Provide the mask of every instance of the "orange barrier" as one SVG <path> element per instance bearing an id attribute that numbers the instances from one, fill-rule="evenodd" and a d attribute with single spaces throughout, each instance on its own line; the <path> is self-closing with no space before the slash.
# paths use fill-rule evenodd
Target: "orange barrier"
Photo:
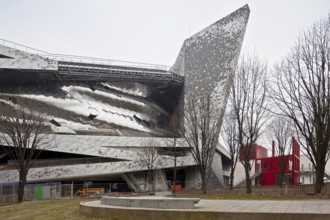
<path id="1" fill-rule="evenodd" d="M 182 190 L 182 185 L 178 184 L 176 185 L 170 185 L 170 189 L 173 190 L 173 189 L 176 190 Z"/>
<path id="2" fill-rule="evenodd" d="M 78 191 L 74 194 L 85 195 L 97 193 L 103 193 L 104 191 L 104 189 L 102 188 L 87 188 L 89 189 L 84 189 L 76 190 Z"/>

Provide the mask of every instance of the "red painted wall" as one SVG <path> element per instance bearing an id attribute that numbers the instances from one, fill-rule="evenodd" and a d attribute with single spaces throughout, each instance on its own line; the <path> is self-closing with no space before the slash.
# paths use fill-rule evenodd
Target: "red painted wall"
<path id="1" fill-rule="evenodd" d="M 266 158 L 268 155 L 268 150 L 260 145 L 256 144 L 253 144 L 252 147 L 250 154 L 250 160 L 255 160 L 261 158 Z M 241 147 L 239 160 L 243 160 L 244 157 L 242 153 L 243 151 Z"/>
<path id="2" fill-rule="evenodd" d="M 261 180 L 260 184 L 263 185 L 275 185 L 275 179 L 276 175 L 280 175 L 280 165 L 281 157 L 277 156 L 279 157 L 271 157 L 258 159 L 256 162 L 261 164 Z M 292 155 L 288 155 L 284 157 L 285 167 L 285 173 L 291 173 L 293 167 L 292 162 Z"/>
<path id="3" fill-rule="evenodd" d="M 255 158 L 255 172 L 257 173 L 259 168 L 261 171 L 261 176 L 256 178 L 255 182 L 256 184 L 267 185 L 275 185 L 276 181 L 276 175 L 280 175 L 280 165 L 281 157 L 279 156 L 266 157 L 262 158 L 258 157 L 259 155 L 264 156 L 264 151 L 260 148 L 266 149 L 258 145 L 256 148 L 256 152 L 254 152 Z M 300 162 L 300 148 L 298 142 L 292 137 L 292 154 L 284 156 L 285 166 L 285 174 L 290 174 L 291 180 L 291 184 L 299 184 Z M 261 150 L 260 155 L 257 151 Z M 274 155 L 274 147 L 273 151 L 272 155 Z"/>

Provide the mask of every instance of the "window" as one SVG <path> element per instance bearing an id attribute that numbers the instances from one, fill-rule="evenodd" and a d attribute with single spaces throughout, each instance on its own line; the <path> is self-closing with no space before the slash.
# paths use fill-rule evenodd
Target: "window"
<path id="1" fill-rule="evenodd" d="M 302 177 L 302 183 L 304 183 L 304 177 Z"/>
<path id="2" fill-rule="evenodd" d="M 301 165 L 301 171 L 305 170 L 304 169 L 304 167 L 302 163 Z"/>
<path id="3" fill-rule="evenodd" d="M 310 184 L 312 181 L 312 177 L 310 175 L 309 180 Z"/>
<path id="4" fill-rule="evenodd" d="M 316 177 L 314 175 L 313 179 L 313 183 L 317 182 L 316 181 Z"/>

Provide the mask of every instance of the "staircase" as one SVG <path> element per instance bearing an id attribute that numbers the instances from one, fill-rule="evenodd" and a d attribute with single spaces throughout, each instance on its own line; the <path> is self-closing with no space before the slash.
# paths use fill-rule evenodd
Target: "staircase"
<path id="1" fill-rule="evenodd" d="M 253 175 L 249 178 L 252 180 L 256 178 L 261 175 L 261 170 L 258 171 Z M 244 179 L 236 185 L 234 186 L 237 187 L 241 187 L 245 185 L 246 183 L 246 179 Z"/>
<path id="2" fill-rule="evenodd" d="M 121 174 L 121 178 L 126 181 L 126 182 L 131 188 L 135 192 L 139 191 L 135 184 L 131 179 L 126 173 L 122 173 L 124 174 Z"/>

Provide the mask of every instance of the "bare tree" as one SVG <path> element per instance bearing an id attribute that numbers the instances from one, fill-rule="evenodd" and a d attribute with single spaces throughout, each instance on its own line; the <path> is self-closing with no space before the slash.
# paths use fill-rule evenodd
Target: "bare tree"
<path id="1" fill-rule="evenodd" d="M 177 173 L 177 159 L 179 152 L 178 147 L 177 149 L 178 143 L 178 138 L 176 137 L 172 138 L 164 138 L 163 140 L 167 147 L 167 149 L 160 153 L 167 155 L 167 156 L 171 156 L 173 159 L 173 165 L 174 163 L 173 172 L 173 178 L 171 186 L 172 194 L 175 194 L 175 189 Z"/>
<path id="2" fill-rule="evenodd" d="M 180 114 L 180 106 L 176 107 L 172 115 L 173 115 L 170 121 L 168 126 L 170 131 L 172 132 L 173 139 L 171 139 L 165 138 L 164 140 L 167 145 L 171 147 L 170 150 L 169 154 L 173 156 L 174 167 L 173 168 L 173 175 L 172 190 L 172 194 L 175 194 L 176 188 L 175 190 L 176 185 L 177 173 L 177 166 L 178 148 L 177 149 L 178 141 L 178 137 L 180 137 L 180 116 L 183 114 Z"/>
<path id="3" fill-rule="evenodd" d="M 230 164 L 231 168 L 230 173 L 230 181 L 229 186 L 230 184 L 230 190 L 233 190 L 234 179 L 234 175 L 239 156 L 238 132 L 237 126 L 237 122 L 234 117 L 233 113 L 228 113 L 225 117 L 222 127 L 221 136 L 222 134 L 223 139 L 225 142 L 229 151 L 230 157 Z"/>
<path id="4" fill-rule="evenodd" d="M 242 57 L 236 70 L 236 74 L 229 99 L 229 105 L 232 107 L 234 116 L 237 123 L 238 137 L 238 141 L 242 158 L 241 162 L 245 169 L 246 185 L 246 193 L 252 193 L 252 184 L 250 175 L 252 166 L 250 163 L 252 159 L 253 148 L 253 144 L 255 144 L 261 133 L 261 130 L 266 121 L 267 113 L 265 109 L 266 101 L 266 92 L 267 82 L 266 78 L 267 70 L 267 65 L 261 61 L 256 55 L 251 56 L 247 54 Z"/>
<path id="5" fill-rule="evenodd" d="M 50 130 L 45 125 L 45 114 L 42 114 L 35 111 L 30 107 L 15 106 L 7 105 L 1 105 L 0 128 L 0 144 L 8 153 L 14 163 L 19 174 L 18 195 L 18 201 L 19 203 L 23 202 L 24 192 L 24 187 L 27 181 L 27 177 L 29 170 L 34 164 L 36 160 L 42 151 L 50 146 L 50 139 L 48 136 Z"/>
<path id="6" fill-rule="evenodd" d="M 280 109 L 283 115 L 287 116 L 293 123 L 298 134 L 298 139 L 306 154 L 309 159 L 315 167 L 316 175 L 315 193 L 320 193 L 324 184 L 324 179 L 325 167 L 330 155 L 330 13 L 327 17 L 318 21 L 309 29 L 300 36 L 291 52 L 283 59 L 281 63 L 275 66 L 274 75 L 274 84 L 271 91 L 271 96 Z"/>
<path id="7" fill-rule="evenodd" d="M 281 116 L 275 116 L 275 117 L 271 122 L 268 127 L 268 135 L 271 140 L 273 140 L 272 144 L 273 144 L 274 151 L 275 151 L 273 156 L 277 156 L 279 157 L 279 161 L 280 175 L 279 182 L 280 188 L 282 188 L 284 176 L 285 171 L 288 166 L 288 162 L 289 158 L 286 156 L 291 150 L 291 140 L 293 135 L 293 131 L 292 126 L 285 117 Z"/>
<path id="8" fill-rule="evenodd" d="M 147 168 L 147 185 L 148 191 L 152 191 L 153 189 L 154 180 L 153 179 L 153 170 L 157 168 L 159 156 L 158 152 L 155 146 L 156 146 L 156 143 L 154 141 L 150 140 L 147 140 L 145 144 L 145 148 L 140 152 L 138 153 L 139 157 L 139 161 L 140 165 L 146 168 Z"/>
<path id="9" fill-rule="evenodd" d="M 201 179 L 201 189 L 205 194 L 207 191 L 207 186 L 210 174 L 210 170 L 212 162 L 214 151 L 214 147 L 216 143 L 218 143 L 219 132 L 220 128 L 219 124 L 220 111 L 215 104 L 213 104 L 211 95 L 206 95 L 204 96 L 191 98 L 186 100 L 185 106 L 184 123 L 184 130 L 183 135 L 191 150 L 192 155 L 198 167 Z"/>

